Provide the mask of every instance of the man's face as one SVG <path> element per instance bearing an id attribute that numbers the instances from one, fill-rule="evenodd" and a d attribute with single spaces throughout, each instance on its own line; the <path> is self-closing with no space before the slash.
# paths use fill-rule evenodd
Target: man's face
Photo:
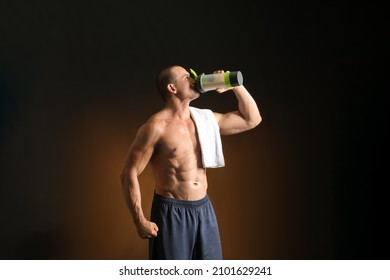
<path id="1" fill-rule="evenodd" d="M 192 100 L 198 98 L 200 94 L 196 89 L 195 84 L 195 79 L 190 76 L 189 72 L 185 69 L 181 67 L 178 67 L 173 70 L 176 75 L 176 79 L 175 86 L 177 90 L 177 94 L 181 97 L 184 98 L 188 98 Z"/>

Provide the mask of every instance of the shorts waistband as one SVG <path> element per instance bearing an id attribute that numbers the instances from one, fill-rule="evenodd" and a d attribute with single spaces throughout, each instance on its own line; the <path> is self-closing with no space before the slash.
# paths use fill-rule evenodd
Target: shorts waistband
<path id="1" fill-rule="evenodd" d="M 206 194 L 204 198 L 197 200 L 182 200 L 171 198 L 165 197 L 154 193 L 154 201 L 157 203 L 169 205 L 185 207 L 199 207 L 208 202 L 209 202 L 209 196 Z"/>

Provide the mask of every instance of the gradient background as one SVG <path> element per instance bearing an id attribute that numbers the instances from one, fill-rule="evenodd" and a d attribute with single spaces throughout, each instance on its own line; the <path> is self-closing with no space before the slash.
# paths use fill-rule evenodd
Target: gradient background
<path id="1" fill-rule="evenodd" d="M 217 69 L 242 71 L 245 85 L 259 105 L 263 118 L 260 126 L 242 134 L 223 138 L 226 167 L 209 171 L 210 194 L 218 216 L 225 259 L 389 259 L 388 199 L 385 194 L 389 186 L 388 171 L 389 86 L 385 82 L 385 64 L 388 69 L 388 47 L 385 42 L 388 32 L 385 10 L 379 2 L 368 5 L 353 3 L 300 4 L 264 3 L 253 1 L 136 1 L 2 0 L 0 4 L 0 151 L 1 155 L 0 222 L 0 258 L 5 259 L 147 259 L 147 241 L 138 238 L 122 196 L 119 177 L 127 151 L 138 127 L 163 105 L 154 85 L 154 77 L 161 67 L 177 64 L 207 73 Z M 235 95 L 210 92 L 202 96 L 191 105 L 223 112 L 236 109 Z M 153 180 L 149 168 L 141 176 L 144 212 L 148 215 L 153 189 Z"/>

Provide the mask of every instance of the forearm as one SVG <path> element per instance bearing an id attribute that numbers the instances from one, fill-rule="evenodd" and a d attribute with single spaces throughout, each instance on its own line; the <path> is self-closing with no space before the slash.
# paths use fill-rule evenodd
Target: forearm
<path id="1" fill-rule="evenodd" d="M 249 126 L 254 127 L 258 125 L 261 121 L 262 119 L 257 105 L 255 101 L 248 91 L 246 89 L 244 86 L 238 86 L 233 88 L 233 91 L 238 101 L 238 110 L 239 112 L 248 124 Z"/>
<path id="2" fill-rule="evenodd" d="M 134 222 L 136 224 L 141 222 L 144 218 L 141 201 L 141 195 L 140 188 L 137 176 L 132 176 L 128 173 L 127 172 L 123 174 L 121 178 L 122 182 L 122 189 L 126 204 L 130 211 Z"/>

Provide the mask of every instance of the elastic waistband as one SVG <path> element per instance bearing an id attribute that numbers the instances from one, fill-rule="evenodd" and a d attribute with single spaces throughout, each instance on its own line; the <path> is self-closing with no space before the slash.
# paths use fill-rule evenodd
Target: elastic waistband
<path id="1" fill-rule="evenodd" d="M 155 192 L 154 197 L 154 203 L 155 203 L 178 206 L 185 207 L 199 207 L 208 202 L 209 202 L 209 197 L 206 193 L 206 196 L 203 198 L 199 200 L 180 200 L 172 198 L 165 197 L 157 194 Z"/>

